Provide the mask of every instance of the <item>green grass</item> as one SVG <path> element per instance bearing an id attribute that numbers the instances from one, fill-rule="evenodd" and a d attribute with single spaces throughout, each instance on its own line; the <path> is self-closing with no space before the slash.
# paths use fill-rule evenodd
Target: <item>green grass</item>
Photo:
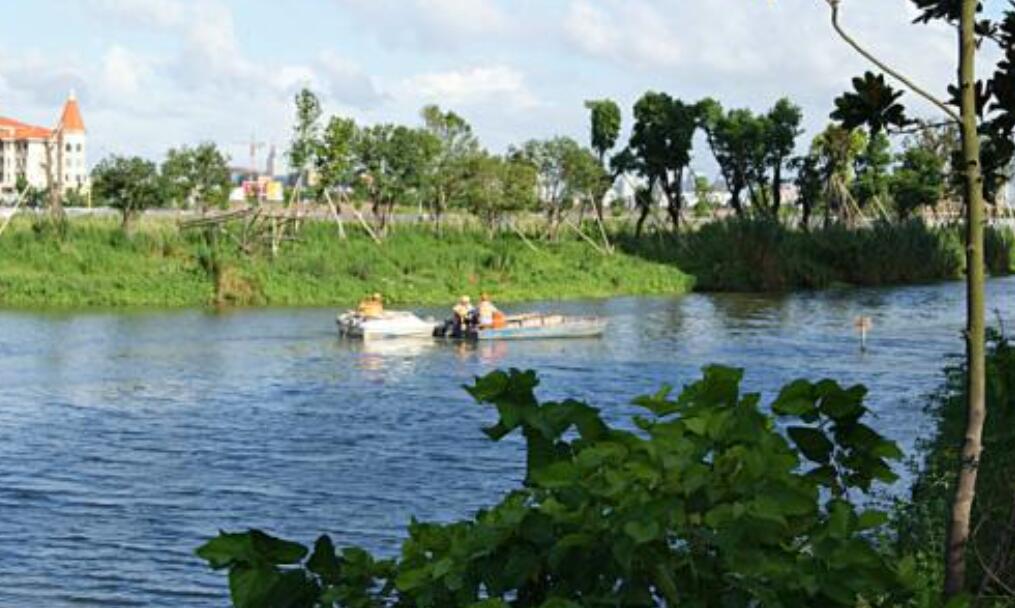
<path id="1" fill-rule="evenodd" d="M 488 291 L 501 301 L 683 293 L 690 290 L 694 281 L 673 266 L 621 253 L 606 258 L 582 242 L 538 243 L 534 252 L 512 234 L 491 239 L 481 232 L 448 232 L 440 239 L 427 228 L 399 227 L 380 247 L 355 229 L 347 241 L 338 240 L 333 223 L 308 222 L 300 232 L 298 242 L 284 244 L 279 257 L 226 255 L 221 281 L 225 301 L 241 305 L 323 306 L 351 304 L 372 291 L 382 292 L 391 304 L 446 303 L 461 294 Z M 198 259 L 203 247 L 197 235 L 184 235 L 170 222 L 142 222 L 131 237 L 124 237 L 115 221 L 73 220 L 63 241 L 34 229 L 31 222 L 18 220 L 0 238 L 0 305 L 15 307 L 171 307 L 207 305 L 216 299 L 214 283 Z"/>
<path id="2" fill-rule="evenodd" d="M 838 225 L 806 232 L 790 229 L 776 222 L 757 219 L 734 219 L 708 224 L 696 231 L 673 236 L 644 237 L 638 240 L 626 235 L 621 241 L 622 248 L 633 254 L 673 264 L 694 276 L 699 289 L 707 291 L 787 291 L 796 289 L 823 288 L 841 284 L 870 286 L 921 283 L 961 278 L 964 266 L 963 238 L 959 227 L 931 228 L 918 221 L 895 224 L 881 223 L 868 228 L 853 229 Z M 989 229 L 987 233 L 986 254 L 988 270 L 994 275 L 1009 274 L 1014 270 L 1012 232 Z"/>

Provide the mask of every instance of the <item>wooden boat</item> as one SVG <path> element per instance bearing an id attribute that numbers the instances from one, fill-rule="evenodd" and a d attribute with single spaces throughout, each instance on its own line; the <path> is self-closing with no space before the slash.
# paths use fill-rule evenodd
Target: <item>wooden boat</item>
<path id="1" fill-rule="evenodd" d="M 605 318 L 590 316 L 569 316 L 554 314 L 532 313 L 507 317 L 501 327 L 488 327 L 470 328 L 456 336 L 449 324 L 433 330 L 435 337 L 450 339 L 469 340 L 513 340 L 589 338 L 602 336 L 609 322 Z"/>
<path id="2" fill-rule="evenodd" d="M 433 334 L 435 324 L 434 320 L 423 320 L 413 313 L 405 311 L 385 311 L 377 316 L 365 316 L 355 311 L 349 311 L 338 316 L 336 320 L 340 334 L 347 337 L 367 340 L 405 338 L 430 338 Z"/>

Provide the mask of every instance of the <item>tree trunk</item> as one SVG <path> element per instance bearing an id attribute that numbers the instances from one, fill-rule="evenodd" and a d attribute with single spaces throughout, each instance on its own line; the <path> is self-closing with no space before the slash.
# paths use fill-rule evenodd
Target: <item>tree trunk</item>
<path id="1" fill-rule="evenodd" d="M 962 593 L 966 585 L 966 556 L 978 469 L 982 450 L 982 434 L 986 414 L 985 391 L 985 291 L 983 239 L 984 203 L 976 107 L 975 76 L 976 41 L 974 30 L 978 0 L 963 0 L 959 31 L 959 81 L 961 94 L 962 136 L 962 153 L 965 166 L 964 195 L 966 204 L 967 242 L 967 423 L 946 548 L 945 594 L 950 597 Z"/>
<path id="2" fill-rule="evenodd" d="M 127 209 L 123 209 L 121 219 L 121 229 L 124 234 L 129 235 L 132 227 L 131 220 L 133 214 L 131 210 Z"/>
<path id="3" fill-rule="evenodd" d="M 635 234 L 636 238 L 640 238 L 642 234 L 644 224 L 650 212 L 650 206 L 646 205 L 642 205 L 640 208 L 640 214 L 638 219 L 636 223 L 636 229 Z"/>
<path id="4" fill-rule="evenodd" d="M 774 219 L 778 219 L 782 200 L 782 193 L 781 189 L 782 183 L 782 162 L 780 158 L 774 165 L 772 187 L 772 197 L 771 214 Z"/>
<path id="5" fill-rule="evenodd" d="M 734 210 L 738 218 L 743 217 L 743 206 L 741 201 L 742 187 L 735 187 L 731 189 L 731 196 L 730 203 Z"/>

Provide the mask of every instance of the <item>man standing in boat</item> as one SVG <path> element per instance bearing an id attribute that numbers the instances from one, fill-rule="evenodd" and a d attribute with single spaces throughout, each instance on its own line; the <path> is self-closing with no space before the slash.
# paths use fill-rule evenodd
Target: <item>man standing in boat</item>
<path id="1" fill-rule="evenodd" d="M 481 296 L 478 308 L 478 320 L 480 328 L 486 328 L 495 327 L 497 318 L 500 312 L 493 303 L 489 295 L 484 292 Z"/>

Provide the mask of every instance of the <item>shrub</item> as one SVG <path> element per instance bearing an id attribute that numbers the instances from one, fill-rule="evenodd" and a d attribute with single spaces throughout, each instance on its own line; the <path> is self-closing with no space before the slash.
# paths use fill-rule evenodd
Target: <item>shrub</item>
<path id="1" fill-rule="evenodd" d="M 801 380 L 787 385 L 770 407 L 787 430 L 780 434 L 774 418 L 760 410 L 758 394 L 740 395 L 741 370 L 709 366 L 703 378 L 672 399 L 669 389 L 633 401 L 646 412 L 631 419 L 633 431 L 609 426 L 592 406 L 576 401 L 540 403 L 533 392 L 538 382 L 534 372 L 493 372 L 468 389 L 479 402 L 495 407 L 500 419 L 484 431 L 495 441 L 519 431 L 528 445 L 525 485 L 470 520 L 446 524 L 412 522 L 398 559 L 378 560 L 359 549 L 336 550 L 329 536 L 320 537 L 312 549 L 256 531 L 219 535 L 197 551 L 215 569 L 228 569 L 233 605 L 246 608 L 333 606 L 507 607 L 650 606 L 889 606 L 904 602 L 911 596 L 916 562 L 893 555 L 872 539 L 888 518 L 880 511 L 863 509 L 850 501 L 851 491 L 869 492 L 874 482 L 895 480 L 887 461 L 901 457 L 899 449 L 862 422 L 864 387 L 843 388 L 829 379 L 815 384 Z"/>

